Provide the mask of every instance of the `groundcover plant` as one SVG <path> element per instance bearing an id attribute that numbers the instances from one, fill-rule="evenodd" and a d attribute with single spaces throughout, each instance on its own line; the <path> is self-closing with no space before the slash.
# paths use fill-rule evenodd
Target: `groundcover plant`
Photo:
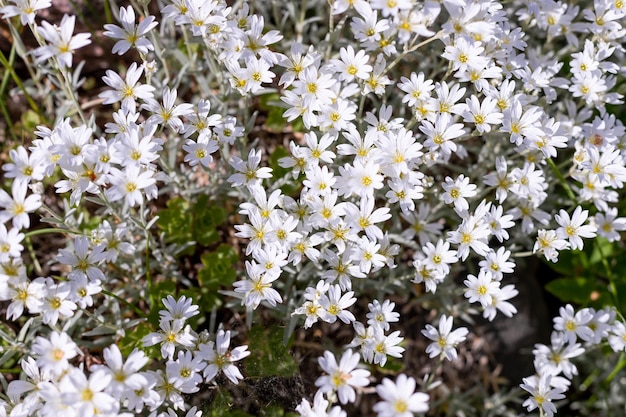
<path id="1" fill-rule="evenodd" d="M 625 77 L 626 1 L 361 0 L 281 1 L 166 0 L 53 6 L 51 0 L 0 0 L 3 35 L 11 41 L 1 57 L 0 105 L 5 128 L 0 203 L 0 369 L 0 416 L 336 416 L 457 416 L 578 415 L 624 415 L 626 259 L 621 237 L 626 225 L 623 185 L 626 180 Z M 517 353 L 517 364 L 532 364 L 526 377 L 504 381 L 483 337 L 493 323 L 504 329 L 524 305 L 531 308 L 544 297 L 541 287 L 523 301 L 519 289 L 549 264 L 551 279 L 545 288 L 561 302 L 537 325 L 551 336 Z"/>

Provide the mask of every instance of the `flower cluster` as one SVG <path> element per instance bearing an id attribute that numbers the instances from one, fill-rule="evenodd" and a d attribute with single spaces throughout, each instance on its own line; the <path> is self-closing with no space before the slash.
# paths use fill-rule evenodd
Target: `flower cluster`
<path id="1" fill-rule="evenodd" d="M 242 313 L 249 328 L 256 310 L 287 324 L 285 334 L 341 328 L 353 337 L 346 346 L 322 347 L 313 406 L 306 397 L 295 410 L 303 416 L 346 416 L 344 407 L 375 391 L 381 399 L 371 409 L 381 417 L 426 413 L 444 358 L 452 362 L 472 329 L 452 326 L 480 314 L 487 321 L 516 315 L 520 258 L 534 254 L 556 264 L 562 251 L 580 251 L 620 240 L 626 225 L 620 193 L 626 181 L 626 130 L 615 105 L 624 104 L 620 84 L 626 75 L 624 46 L 626 7 L 621 1 L 594 0 L 581 5 L 543 0 L 491 1 L 335 0 L 326 5 L 272 1 L 272 7 L 214 0 L 167 0 L 158 9 L 127 6 L 113 11 L 118 24 L 106 23 L 102 33 L 125 64 L 106 70 L 96 99 L 86 102 L 79 97 L 82 64 L 74 65 L 75 52 L 93 42 L 92 33 L 76 33 L 77 17 L 66 15 L 55 24 L 36 15 L 52 3 L 45 0 L 10 0 L 0 11 L 16 37 L 27 25 L 38 46 L 29 52 L 14 48 L 31 70 L 32 85 L 19 88 L 41 117 L 34 139 L 12 149 L 3 170 L 7 188 L 0 190 L 0 302 L 6 303 L 6 318 L 24 329 L 7 342 L 23 370 L 1 397 L 0 415 L 128 416 L 135 415 L 198 417 L 203 411 L 190 406 L 203 385 L 239 384 L 245 378 L 237 363 L 251 354 L 246 345 L 231 348 L 231 336 L 245 343 L 246 334 L 216 321 L 218 307 Z M 551 417 L 578 370 L 571 360 L 595 345 L 607 344 L 616 352 L 624 352 L 626 328 L 618 306 L 596 309 L 565 306 L 556 319 L 550 344 L 534 346 L 536 376 L 525 378 L 520 388 L 530 394 L 523 406 Z M 172 220 L 175 207 L 192 207 L 199 194 L 226 212 L 224 224 L 208 240 L 241 249 L 232 264 L 240 266 L 228 289 L 190 266 L 195 260 L 180 261 L 189 248 L 206 244 L 198 230 L 184 234 L 182 223 L 197 225 L 199 214 Z M 436 367 L 422 382 L 404 372 L 390 380 L 376 371 L 403 359 L 409 337 L 391 326 L 407 326 L 400 303 L 415 303 L 436 321 L 420 331 L 425 355 L 438 359 Z M 63 235 L 63 243 L 40 265 L 31 238 L 46 233 Z M 613 302 L 620 300 L 601 246 L 592 256 L 604 260 Z M 268 122 L 281 117 L 284 146 L 274 142 Z M 37 85 L 52 95 L 41 94 L 42 110 L 33 105 L 29 91 Z M 210 306 L 203 305 L 210 296 L 220 299 Z"/>
<path id="2" fill-rule="evenodd" d="M 88 376 L 81 367 L 72 364 L 73 359 L 82 354 L 78 346 L 66 332 L 53 331 L 45 337 L 38 335 L 32 344 L 32 355 L 21 360 L 21 367 L 27 379 L 9 382 L 7 394 L 11 402 L 11 415 L 125 416 L 148 410 L 155 416 L 158 409 L 168 410 L 158 415 L 168 416 L 176 410 L 185 410 L 184 395 L 198 392 L 199 384 L 211 382 L 221 372 L 235 384 L 243 377 L 235 363 L 250 354 L 245 345 L 230 349 L 231 332 L 219 329 L 213 341 L 206 331 L 199 334 L 191 331 L 185 321 L 198 313 L 198 307 L 184 296 L 178 299 L 168 296 L 163 302 L 165 309 L 160 311 L 160 331 L 144 337 L 144 347 L 160 343 L 162 356 L 166 361 L 162 370 L 143 370 L 151 360 L 143 350 L 136 349 L 124 356 L 118 346 L 113 344 L 103 349 L 103 363 L 91 365 Z M 196 409 L 192 407 L 186 416 L 197 416 Z"/>
<path id="3" fill-rule="evenodd" d="M 571 360 L 584 354 L 586 350 L 607 342 L 612 350 L 616 352 L 624 352 L 626 348 L 626 328 L 622 319 L 617 319 L 614 311 L 610 309 L 596 310 L 592 308 L 583 308 L 576 312 L 570 304 L 560 308 L 560 315 L 554 318 L 554 325 L 549 345 L 541 344 L 536 344 L 533 351 L 536 374 L 525 379 L 521 387 L 532 396 L 522 404 L 530 411 L 536 408 L 540 408 L 543 415 L 550 417 L 556 413 L 556 408 L 552 401 L 565 398 L 564 394 L 570 387 L 572 378 L 579 373 L 576 366 Z"/>

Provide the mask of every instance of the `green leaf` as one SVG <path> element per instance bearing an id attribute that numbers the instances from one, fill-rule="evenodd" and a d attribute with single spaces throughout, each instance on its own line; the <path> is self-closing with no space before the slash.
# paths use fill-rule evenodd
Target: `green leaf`
<path id="1" fill-rule="evenodd" d="M 270 131 L 279 132 L 283 132 L 287 124 L 287 123 L 283 116 L 285 109 L 277 105 L 276 103 L 280 103 L 280 97 L 277 92 L 261 95 L 259 107 L 267 112 L 267 118 L 264 127 Z"/>
<path id="2" fill-rule="evenodd" d="M 220 238 L 217 227 L 227 219 L 227 214 L 224 208 L 217 206 L 211 206 L 208 195 L 202 193 L 194 204 L 192 212 L 192 228 L 193 240 L 204 246 L 218 242 Z"/>
<path id="3" fill-rule="evenodd" d="M 548 263 L 551 269 L 562 275 L 583 275 L 588 270 L 589 262 L 586 252 L 578 250 L 573 251 L 561 251 L 559 254 L 559 258 L 557 263 Z"/>
<path id="4" fill-rule="evenodd" d="M 191 230 L 191 217 L 189 211 L 189 205 L 182 197 L 177 197 L 167 201 L 167 208 L 162 210 L 158 213 L 159 217 L 157 221 L 157 226 L 165 232 L 165 237 L 166 241 L 181 244 L 191 241 L 193 237 Z"/>
<path id="5" fill-rule="evenodd" d="M 593 266 L 601 263 L 603 258 L 610 258 L 613 254 L 614 244 L 605 239 L 599 237 L 594 240 L 593 245 L 593 249 L 591 254 L 589 258 L 589 264 Z"/>
<path id="6" fill-rule="evenodd" d="M 606 290 L 599 287 L 595 279 L 590 279 L 578 276 L 579 277 L 566 277 L 556 279 L 550 282 L 545 287 L 545 289 L 564 302 L 571 302 L 584 305 L 588 305 L 591 301 L 596 301 Z"/>
<path id="7" fill-rule="evenodd" d="M 277 325 L 267 327 L 261 326 L 255 326 L 248 332 L 250 356 L 244 362 L 246 377 L 257 377 L 280 376 L 287 377 L 296 375 L 298 372 L 298 367 L 287 346 L 283 344 L 283 330 Z"/>
<path id="8" fill-rule="evenodd" d="M 203 265 L 198 274 L 198 278 L 200 286 L 200 307 L 205 311 L 210 311 L 215 307 L 219 307 L 222 303 L 220 296 L 218 292 L 222 287 L 230 287 L 236 279 L 236 270 L 233 266 L 238 260 L 238 256 L 235 250 L 227 244 L 221 244 L 215 251 L 209 252 L 202 255 L 201 260 Z"/>

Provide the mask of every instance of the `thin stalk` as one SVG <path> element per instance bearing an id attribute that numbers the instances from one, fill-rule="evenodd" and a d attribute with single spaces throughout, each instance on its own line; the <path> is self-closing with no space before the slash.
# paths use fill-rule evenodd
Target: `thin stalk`
<path id="1" fill-rule="evenodd" d="M 25 238 L 25 242 L 34 267 L 36 273 L 40 276 L 42 275 L 42 269 L 40 264 L 38 260 L 33 246 L 30 238 Z"/>
<path id="2" fill-rule="evenodd" d="M 605 381 L 606 383 L 610 383 L 614 378 L 626 365 L 626 359 L 625 354 L 622 350 L 617 364 L 613 370 L 607 377 Z"/>
<path id="3" fill-rule="evenodd" d="M 75 91 L 72 87 L 71 77 L 70 74 L 69 69 L 65 69 L 61 68 L 60 64 L 55 57 L 55 61 L 57 65 L 59 73 L 61 71 L 63 84 L 66 90 L 66 93 L 69 99 L 73 102 L 75 109 L 84 125 L 87 126 L 87 121 L 80 105 L 76 96 Z"/>
<path id="4" fill-rule="evenodd" d="M 409 48 L 402 53 L 390 64 L 386 68 L 380 76 L 384 75 L 396 66 L 400 62 L 404 59 L 404 57 L 410 53 L 414 52 L 423 46 L 424 46 L 431 42 L 441 38 L 444 33 L 443 29 L 437 33 L 432 37 L 423 41 L 416 45 Z"/>
<path id="5" fill-rule="evenodd" d="M 36 112 L 43 120 L 45 120 L 45 116 L 32 97 L 30 96 L 21 80 L 1 50 L 0 53 L 0 62 L 5 69 L 11 76 L 11 77 L 18 87 L 23 93 L 28 103 L 32 110 Z"/>
<path id="6" fill-rule="evenodd" d="M 103 289 L 100 291 L 105 295 L 112 297 L 129 307 L 134 311 L 142 318 L 147 319 L 147 315 L 134 304 L 125 299 L 110 291 Z"/>
<path id="7" fill-rule="evenodd" d="M 46 228 L 42 229 L 38 229 L 30 231 L 25 233 L 25 238 L 28 238 L 39 235 L 53 233 L 57 233 L 62 234 L 71 233 L 82 234 L 78 231 L 74 231 L 64 230 L 56 228 Z"/>
<path id="8" fill-rule="evenodd" d="M 192 53 L 190 47 L 189 37 L 187 32 L 188 31 L 183 28 L 182 32 L 187 54 L 189 60 L 190 66 L 191 71 L 195 71 L 195 59 L 193 59 Z"/>
<path id="9" fill-rule="evenodd" d="M 571 199 L 574 203 L 578 203 L 575 195 L 567 182 L 565 178 L 559 169 L 556 165 L 552 158 L 545 158 L 551 168 L 553 172 L 565 190 L 567 194 L 569 199 Z"/>
<path id="10" fill-rule="evenodd" d="M 619 302 L 619 298 L 617 288 L 613 274 L 612 270 L 603 251 L 602 246 L 599 242 L 596 242 L 596 246 L 601 256 L 601 261 L 604 268 L 605 268 L 609 283 L 608 287 L 611 294 L 612 300 L 617 310 L 620 306 Z"/>
<path id="11" fill-rule="evenodd" d="M 17 136 L 14 130 L 14 126 L 5 103 L 4 96 L 5 91 L 8 85 L 9 78 L 9 74 L 8 70 L 5 70 L 0 87 L 0 106 L 4 117 L 7 124 L 7 129 L 12 138 L 14 142 L 18 142 Z M 14 43 L 10 52 L 9 59 L 9 63 L 12 68 L 15 60 L 16 52 L 16 46 Z"/>
<path id="12" fill-rule="evenodd" d="M 325 54 L 326 61 L 330 58 L 330 55 L 332 47 L 331 36 L 332 38 L 332 33 L 334 29 L 334 16 L 332 13 L 332 8 L 329 12 L 328 27 L 328 45 Z M 330 5 L 329 3 L 329 7 L 333 7 Z"/>

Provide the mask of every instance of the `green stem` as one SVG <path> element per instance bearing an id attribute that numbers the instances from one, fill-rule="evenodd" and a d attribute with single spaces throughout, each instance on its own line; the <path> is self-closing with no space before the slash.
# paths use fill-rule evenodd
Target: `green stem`
<path id="1" fill-rule="evenodd" d="M 381 75 L 381 76 L 387 73 L 400 62 L 410 53 L 414 52 L 423 46 L 440 38 L 444 33 L 443 29 L 437 33 L 432 37 L 425 40 L 414 46 L 410 47 L 404 51 L 390 64 L 386 68 Z"/>
<path id="2" fill-rule="evenodd" d="M 72 233 L 80 234 L 80 232 L 69 231 L 56 228 L 43 228 L 45 229 L 40 229 L 32 230 L 24 234 L 26 239 L 35 236 L 45 234 L 57 233 L 61 234 Z"/>
<path id="3" fill-rule="evenodd" d="M 10 63 L 6 58 L 4 54 L 0 50 L 0 63 L 2 64 L 6 71 L 8 71 L 14 81 L 23 93 L 28 103 L 32 110 L 36 112 L 43 120 L 45 120 L 45 116 L 32 97 L 28 93 L 24 85 Z"/>
<path id="4" fill-rule="evenodd" d="M 129 307 L 134 311 L 142 318 L 147 319 L 147 315 L 135 305 L 127 300 L 110 291 L 102 289 L 103 290 L 101 292 L 105 295 L 112 297 Z"/>
<path id="5" fill-rule="evenodd" d="M 610 266 L 602 248 L 601 242 L 596 241 L 596 246 L 601 256 L 601 261 L 606 271 L 607 276 L 609 281 L 608 289 L 611 294 L 612 300 L 616 309 L 619 311 L 620 307 L 618 293 L 613 274 L 612 270 Z"/>
<path id="6" fill-rule="evenodd" d="M 553 172 L 565 190 L 567 194 L 569 199 L 571 199 L 574 203 L 578 203 L 576 197 L 574 193 L 567 182 L 565 178 L 559 169 L 556 165 L 552 158 L 545 158 L 551 168 Z"/>
<path id="7" fill-rule="evenodd" d="M 613 370 L 607 377 L 605 381 L 605 383 L 610 383 L 619 372 L 626 366 L 626 362 L 625 353 L 621 352 L 618 363 Z"/>
<path id="8" fill-rule="evenodd" d="M 17 135 L 16 135 L 12 121 L 5 103 L 6 103 L 4 98 L 6 87 L 7 89 L 9 78 L 9 72 L 6 68 L 0 86 L 0 106 L 4 117 L 7 124 L 7 129 L 13 141 L 17 143 L 18 141 Z M 15 60 L 16 52 L 16 46 L 14 43 L 10 52 L 9 60 L 9 64 L 12 68 Z"/>
<path id="9" fill-rule="evenodd" d="M 31 240 L 30 237 L 26 237 L 28 238 L 25 238 L 25 242 L 34 267 L 35 271 L 38 275 L 42 275 L 42 269 L 40 264 L 38 260 Z"/>

